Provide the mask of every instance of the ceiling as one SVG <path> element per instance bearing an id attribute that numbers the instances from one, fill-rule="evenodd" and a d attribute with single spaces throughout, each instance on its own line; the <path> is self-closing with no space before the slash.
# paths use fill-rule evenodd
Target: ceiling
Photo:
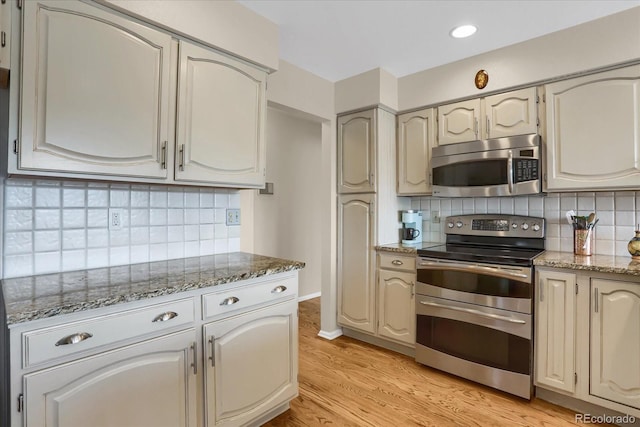
<path id="1" fill-rule="evenodd" d="M 403 76 L 537 37 L 640 5 L 640 0 L 392 0 L 237 0 L 278 25 L 280 58 L 331 81 L 337 81 L 379 67 L 398 77 Z M 452 27 L 470 22 L 478 27 L 477 34 L 467 39 L 454 39 L 449 36 Z"/>

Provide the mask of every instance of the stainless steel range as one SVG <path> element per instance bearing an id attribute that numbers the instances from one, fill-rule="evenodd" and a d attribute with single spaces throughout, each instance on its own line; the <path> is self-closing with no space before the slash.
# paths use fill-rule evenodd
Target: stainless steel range
<path id="1" fill-rule="evenodd" d="M 417 321 L 416 332 L 416 361 L 429 366 L 529 399 L 532 391 L 533 277 L 533 259 L 544 251 L 544 218 L 493 214 L 451 216 L 446 219 L 446 244 L 418 249 L 416 304 Z"/>

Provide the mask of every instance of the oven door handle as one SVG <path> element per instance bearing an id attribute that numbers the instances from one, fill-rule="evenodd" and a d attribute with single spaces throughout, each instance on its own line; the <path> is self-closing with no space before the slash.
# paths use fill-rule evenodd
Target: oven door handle
<path id="1" fill-rule="evenodd" d="M 528 279 L 529 275 L 517 270 L 498 267 L 483 266 L 445 262 L 433 262 L 422 260 L 419 263 L 419 267 L 426 267 L 429 269 L 443 269 L 459 271 L 472 272 L 481 273 L 479 274 L 488 273 L 495 276 L 505 277 L 509 278 L 509 277 L 521 279 Z"/>
<path id="2" fill-rule="evenodd" d="M 446 305 L 441 304 L 432 302 L 424 301 L 420 301 L 420 304 L 440 308 L 463 312 L 487 318 L 504 321 L 512 323 L 521 324 L 525 324 L 526 321 L 509 317 L 488 313 L 477 310 Z"/>

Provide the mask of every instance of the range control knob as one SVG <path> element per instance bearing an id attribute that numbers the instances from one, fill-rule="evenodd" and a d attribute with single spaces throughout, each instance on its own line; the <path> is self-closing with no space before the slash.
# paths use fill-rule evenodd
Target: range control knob
<path id="1" fill-rule="evenodd" d="M 532 227 L 533 231 L 536 232 L 540 231 L 540 227 L 541 228 L 539 224 L 535 223 L 534 223 Z"/>
<path id="2" fill-rule="evenodd" d="M 525 231 L 529 229 L 529 224 L 527 223 L 523 223 L 521 226 L 522 230 L 526 230 Z"/>
<path id="3" fill-rule="evenodd" d="M 518 224 L 514 223 L 512 223 L 512 227 L 513 229 L 517 229 L 518 228 Z"/>
<path id="4" fill-rule="evenodd" d="M 448 222 L 447 224 L 448 228 L 452 228 L 454 227 L 454 223 L 452 222 Z"/>
<path id="5" fill-rule="evenodd" d="M 463 224 L 462 221 L 457 221 L 456 224 L 457 227 L 460 228 L 464 225 Z"/>

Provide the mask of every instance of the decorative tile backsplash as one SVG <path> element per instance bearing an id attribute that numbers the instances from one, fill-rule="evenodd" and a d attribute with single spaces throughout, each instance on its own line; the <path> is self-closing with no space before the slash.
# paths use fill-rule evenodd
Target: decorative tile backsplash
<path id="1" fill-rule="evenodd" d="M 226 208 L 240 208 L 240 193 L 235 190 L 205 188 L 75 182 L 48 180 L 7 179 L 4 184 L 4 278 L 38 274 L 214 254 L 240 250 L 240 226 L 226 226 Z M 121 229 L 109 229 L 110 209 L 118 209 L 122 212 Z"/>
<path id="2" fill-rule="evenodd" d="M 594 211 L 600 220 L 594 229 L 595 241 L 595 253 L 605 255 L 629 256 L 627 245 L 640 221 L 640 191 L 622 191 L 618 192 L 550 193 L 543 196 L 497 197 L 491 198 L 458 198 L 412 197 L 412 209 L 423 211 L 423 228 L 424 240 L 439 242 L 443 242 L 445 238 L 444 230 L 445 224 L 444 217 L 452 215 L 482 213 L 500 213 L 544 217 L 546 221 L 546 250 L 573 252 L 573 232 L 565 217 L 565 212 L 572 209 L 579 215 L 587 215 Z M 432 215 L 437 211 L 441 219 L 439 223 L 432 222 Z"/>

